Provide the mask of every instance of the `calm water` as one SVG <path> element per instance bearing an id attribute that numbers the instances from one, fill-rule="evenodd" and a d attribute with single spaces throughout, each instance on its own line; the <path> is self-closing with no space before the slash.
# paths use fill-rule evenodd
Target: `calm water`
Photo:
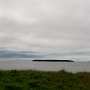
<path id="1" fill-rule="evenodd" d="M 6 70 L 17 69 L 21 70 L 24 69 L 24 70 L 27 69 L 37 70 L 50 71 L 58 71 L 64 69 L 67 71 L 74 72 L 79 72 L 86 71 L 90 72 L 90 62 L 34 62 L 30 60 L 16 59 L 4 59 L 0 60 L 0 69 Z"/>

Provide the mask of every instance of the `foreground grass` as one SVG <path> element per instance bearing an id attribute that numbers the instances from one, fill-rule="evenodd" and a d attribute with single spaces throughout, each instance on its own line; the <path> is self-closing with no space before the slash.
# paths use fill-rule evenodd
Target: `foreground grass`
<path id="1" fill-rule="evenodd" d="M 86 72 L 80 73 L 70 73 L 63 70 L 62 71 L 54 72 L 45 72 L 37 71 L 27 70 L 23 71 L 25 70 L 17 71 L 18 70 L 4 71 L 0 70 L 0 90 L 90 90 L 90 73 Z"/>

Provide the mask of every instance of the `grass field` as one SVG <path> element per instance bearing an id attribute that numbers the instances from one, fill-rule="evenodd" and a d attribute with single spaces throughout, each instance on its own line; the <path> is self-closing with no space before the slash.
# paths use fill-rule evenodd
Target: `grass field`
<path id="1" fill-rule="evenodd" d="M 0 70 L 0 90 L 90 90 L 90 72 L 75 73 L 71 73 L 67 72 L 64 70 L 63 70 L 56 72 L 45 72 L 39 71 L 25 70 L 17 71 L 19 70 L 4 71 Z"/>

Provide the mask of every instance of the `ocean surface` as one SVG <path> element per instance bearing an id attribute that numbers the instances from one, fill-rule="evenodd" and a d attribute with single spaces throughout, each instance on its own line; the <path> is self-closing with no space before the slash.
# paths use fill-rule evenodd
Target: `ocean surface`
<path id="1" fill-rule="evenodd" d="M 2 58 L 1 60 L 0 58 L 0 70 L 10 70 L 14 69 L 23 70 L 33 70 L 48 71 L 59 71 L 63 69 L 67 70 L 65 71 L 74 72 L 90 72 L 90 62 L 35 62 L 30 59 L 17 59 L 13 58 L 15 59 L 9 58 L 10 59 L 5 58 L 7 59 Z"/>

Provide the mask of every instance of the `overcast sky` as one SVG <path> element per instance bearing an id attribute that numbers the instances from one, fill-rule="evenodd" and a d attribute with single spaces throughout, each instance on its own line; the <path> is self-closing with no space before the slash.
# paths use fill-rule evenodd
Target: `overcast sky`
<path id="1" fill-rule="evenodd" d="M 76 57 L 82 54 L 80 58 L 90 59 L 89 54 L 90 56 L 90 0 L 0 0 L 0 50 L 10 50 L 17 51 L 19 50 L 39 52 L 50 52 L 59 53 L 63 52 L 66 53 L 70 52 L 70 56 L 73 52 L 77 53 L 75 56 Z M 78 52 L 79 52 L 81 53 L 78 54 Z M 87 53 L 88 51 L 88 55 Z"/>

